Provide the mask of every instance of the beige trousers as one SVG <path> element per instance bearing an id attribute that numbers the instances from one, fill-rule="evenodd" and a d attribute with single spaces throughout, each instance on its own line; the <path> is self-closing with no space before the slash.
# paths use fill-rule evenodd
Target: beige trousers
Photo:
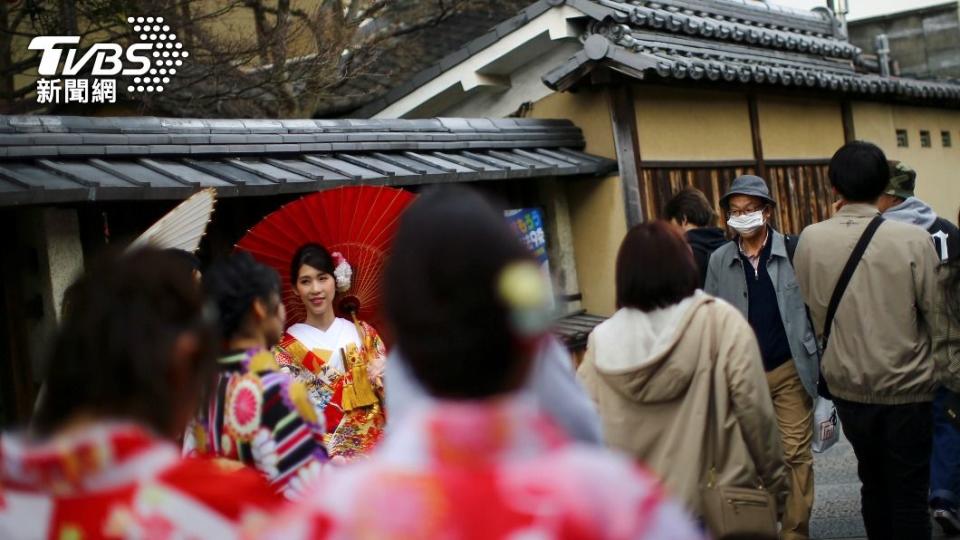
<path id="1" fill-rule="evenodd" d="M 785 540 L 806 540 L 809 536 L 809 523 L 814 500 L 814 478 L 812 448 L 812 426 L 813 420 L 812 399 L 802 385 L 793 360 L 789 360 L 781 366 L 766 374 L 777 419 L 790 485 L 782 520 L 781 537 Z"/>

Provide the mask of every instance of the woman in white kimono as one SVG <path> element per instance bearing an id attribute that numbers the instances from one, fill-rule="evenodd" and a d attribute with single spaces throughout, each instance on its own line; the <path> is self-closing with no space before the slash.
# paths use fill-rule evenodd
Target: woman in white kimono
<path id="1" fill-rule="evenodd" d="M 333 308 L 336 294 L 349 290 L 352 270 L 346 260 L 338 253 L 331 253 L 320 244 L 306 244 L 297 251 L 291 262 L 291 280 L 293 289 L 305 307 L 306 321 L 288 327 L 277 348 L 277 359 L 281 366 L 307 385 L 312 399 L 326 425 L 327 433 L 325 443 L 330 457 L 350 458 L 368 452 L 379 439 L 384 425 L 382 374 L 386 352 L 382 341 L 374 328 L 365 322 L 337 317 Z"/>

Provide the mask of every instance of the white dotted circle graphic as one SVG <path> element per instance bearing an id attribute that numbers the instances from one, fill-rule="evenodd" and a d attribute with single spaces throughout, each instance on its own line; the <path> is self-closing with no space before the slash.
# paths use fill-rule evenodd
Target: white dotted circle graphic
<path id="1" fill-rule="evenodd" d="M 183 66 L 182 58 L 188 57 L 189 53 L 184 50 L 183 44 L 177 41 L 177 35 L 171 31 L 171 27 L 163 23 L 164 17 L 157 17 L 129 16 L 126 20 L 131 24 L 134 32 L 139 36 L 141 41 L 151 42 L 153 63 L 144 75 L 133 78 L 133 84 L 127 87 L 127 92 L 145 92 L 162 91 L 164 87 L 159 84 L 169 84 L 171 80 L 170 76 L 175 75 L 177 71 L 173 66 Z"/>

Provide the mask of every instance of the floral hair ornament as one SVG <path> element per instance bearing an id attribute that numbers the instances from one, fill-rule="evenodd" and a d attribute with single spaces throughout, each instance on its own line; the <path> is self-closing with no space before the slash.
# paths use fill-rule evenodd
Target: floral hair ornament
<path id="1" fill-rule="evenodd" d="M 334 274 L 336 290 L 339 292 L 343 293 L 351 289 L 353 272 L 351 266 L 340 252 L 333 252 L 331 255 L 335 264 Z"/>
<path id="2" fill-rule="evenodd" d="M 550 294 L 543 274 L 538 266 L 531 262 L 525 261 L 508 264 L 501 272 L 498 281 L 498 294 L 507 305 L 510 310 L 511 325 L 518 334 L 526 337 L 535 336 L 544 332 L 551 326 L 551 303 Z"/>

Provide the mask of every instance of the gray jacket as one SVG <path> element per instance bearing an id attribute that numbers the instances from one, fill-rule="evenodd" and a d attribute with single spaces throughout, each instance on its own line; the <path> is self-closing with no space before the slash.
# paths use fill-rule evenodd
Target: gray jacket
<path id="1" fill-rule="evenodd" d="M 793 268 L 788 257 L 784 237 L 781 233 L 771 229 L 773 233 L 770 259 L 767 263 L 767 270 L 775 287 L 779 308 L 794 362 L 803 386 L 812 397 L 816 398 L 819 369 L 816 338 L 810 325 L 803 299 Z M 718 297 L 734 305 L 747 319 L 749 307 L 746 278 L 737 243 L 732 241 L 717 249 L 711 256 L 704 291 Z"/>

